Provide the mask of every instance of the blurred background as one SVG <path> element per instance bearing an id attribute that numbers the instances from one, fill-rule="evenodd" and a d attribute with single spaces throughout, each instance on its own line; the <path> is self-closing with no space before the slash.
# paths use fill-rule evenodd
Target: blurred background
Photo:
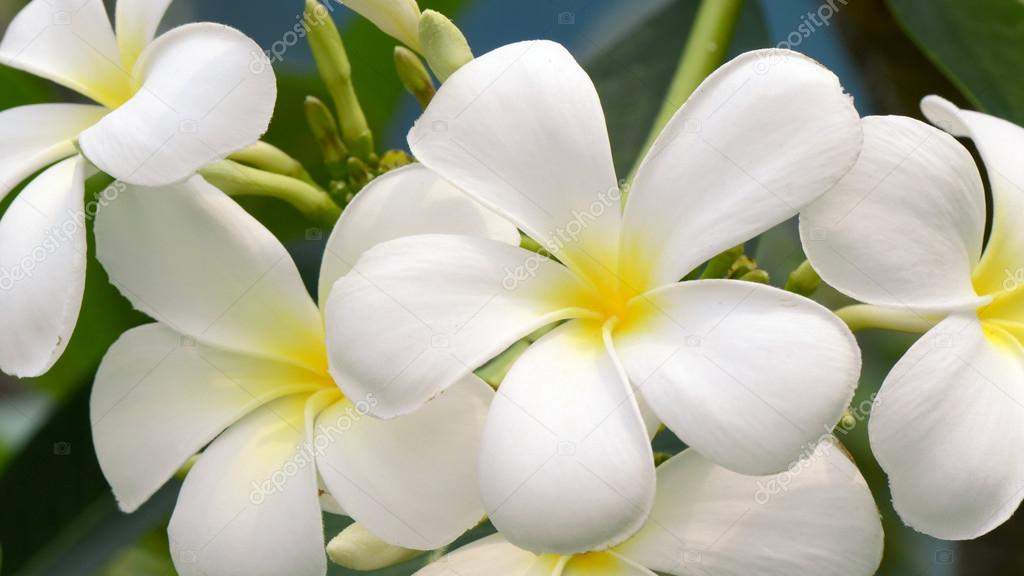
<path id="1" fill-rule="evenodd" d="M 63 360 L 44 378 L 20 381 L 0 375 L 0 537 L 3 575 L 120 576 L 175 575 L 168 556 L 165 530 L 179 486 L 173 481 L 135 515 L 120 514 L 98 467 L 90 439 L 88 396 L 93 373 L 106 348 L 127 328 L 147 321 L 116 293 L 98 265 L 91 260 L 82 317 Z M 729 53 L 780 45 L 808 54 L 835 71 L 862 115 L 899 114 L 921 118 L 917 102 L 929 93 L 1024 124 L 1024 4 L 1021 0 L 747 0 Z M 421 0 L 422 8 L 434 8 L 452 17 L 465 33 L 477 55 L 512 41 L 545 37 L 565 44 L 594 78 L 604 104 L 619 174 L 625 175 L 634 162 L 664 94 L 696 11 L 698 0 Z M 888 370 L 915 337 L 868 330 L 858 335 L 866 361 L 854 405 L 855 422 L 839 433 L 870 483 L 886 528 L 886 552 L 879 574 L 905 576 L 1024 574 L 1024 513 L 979 540 L 963 543 L 937 541 L 906 528 L 892 510 L 887 483 L 867 446 L 866 408 Z M 175 0 L 162 29 L 190 21 L 209 20 L 234 25 L 280 56 L 276 67 L 280 85 L 278 109 L 267 140 L 302 160 L 321 179 L 317 149 L 304 124 L 302 101 L 308 93 L 327 99 L 305 43 L 287 45 L 287 35 L 301 16 L 303 0 Z M 401 89 L 392 65 L 393 41 L 343 8 L 335 12 L 353 62 L 356 85 L 376 137 L 392 148 L 405 148 L 404 136 L 420 109 Z M 287 244 L 312 288 L 326 232 L 309 227 L 289 206 L 270 200 L 245 200 L 245 204 Z M 779 286 L 803 257 L 792 221 L 748 244 L 747 249 Z M 77 100 L 63 89 L 20 72 L 0 67 L 0 109 L 31 103 Z M 24 6 L 24 0 L 0 0 L 0 29 Z M 825 287 L 815 297 L 833 309 L 848 302 Z M 426 557 L 376 574 L 412 574 Z M 679 440 L 658 436 L 658 449 L 678 451 Z M 346 524 L 335 517 L 327 517 L 328 538 Z M 351 573 L 332 566 L 332 575 Z"/>

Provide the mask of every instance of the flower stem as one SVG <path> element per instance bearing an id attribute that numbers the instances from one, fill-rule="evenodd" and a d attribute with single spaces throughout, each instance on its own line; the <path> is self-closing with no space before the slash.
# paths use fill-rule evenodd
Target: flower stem
<path id="1" fill-rule="evenodd" d="M 316 182 L 301 163 L 283 151 L 268 143 L 259 140 L 256 144 L 232 154 L 229 159 L 233 161 L 266 171 L 298 179 L 317 187 Z"/>
<path id="2" fill-rule="evenodd" d="M 913 333 L 923 333 L 927 331 L 940 321 L 941 317 L 926 315 L 907 310 L 899 310 L 864 304 L 857 304 L 844 307 L 835 311 L 836 315 L 847 324 L 851 331 L 855 332 L 866 329 L 874 328 Z"/>
<path id="3" fill-rule="evenodd" d="M 277 198 L 288 202 L 310 220 L 331 227 L 340 216 L 341 210 L 325 191 L 302 180 L 261 170 L 229 160 L 224 160 L 208 166 L 201 171 L 201 175 L 214 185 L 230 196 L 261 196 Z"/>
<path id="4" fill-rule="evenodd" d="M 665 126 L 703 80 L 723 62 L 741 11 L 743 0 L 702 0 L 687 42 L 662 106 L 630 176 L 627 181 L 631 183 L 640 164 Z"/>

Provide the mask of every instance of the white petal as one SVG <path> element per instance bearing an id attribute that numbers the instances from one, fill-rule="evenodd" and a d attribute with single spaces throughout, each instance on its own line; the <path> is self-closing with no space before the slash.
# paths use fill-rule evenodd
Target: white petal
<path id="1" fill-rule="evenodd" d="M 416 0 L 341 0 L 344 4 L 371 21 L 384 32 L 399 40 L 411 48 L 420 50 L 419 33 L 419 27 L 420 11 Z"/>
<path id="2" fill-rule="evenodd" d="M 515 362 L 496 395 L 484 432 L 480 462 L 481 494 L 492 522 L 512 543 L 535 552 L 569 554 L 607 548 L 623 541 L 639 528 L 647 517 L 654 495 L 654 460 L 644 424 L 626 378 L 603 342 L 600 326 L 594 322 L 577 321 L 559 327 L 536 342 Z"/>
<path id="3" fill-rule="evenodd" d="M 0 327 L 0 367 L 6 373 L 21 377 L 37 376 L 46 372 L 62 355 L 74 330 L 84 296 L 87 245 L 84 206 L 84 162 L 78 155 L 53 166 L 34 179 L 17 196 L 0 221 Z"/>
<path id="4" fill-rule="evenodd" d="M 945 309 L 978 300 L 971 283 L 971 273 L 980 256 L 986 216 L 985 194 L 977 168 L 969 152 L 952 137 L 922 122 L 901 115 L 864 118 L 864 149 L 854 168 L 830 191 L 802 212 L 800 221 L 801 241 L 810 261 L 828 284 L 859 300 L 883 306 L 931 309 Z"/>
<path id="5" fill-rule="evenodd" d="M 715 254 L 750 239 L 793 216 L 837 182 L 856 160 L 862 139 L 859 116 L 835 75 L 813 60 L 795 52 L 774 49 L 748 52 L 722 66 L 704 81 L 666 127 L 640 167 L 630 193 L 625 212 L 622 258 L 623 268 L 636 267 L 629 275 L 650 278 L 654 286 L 677 280 Z M 651 255 L 657 255 L 657 262 L 650 262 Z"/>
<path id="6" fill-rule="evenodd" d="M 182 26 L 161 36 L 148 47 L 136 66 L 136 76 L 144 81 L 142 87 L 130 100 L 81 135 L 80 145 L 85 155 L 102 170 L 120 180 L 137 185 L 158 186 L 184 180 L 204 166 L 256 142 L 267 130 L 276 102 L 276 82 L 274 73 L 258 45 L 239 31 L 219 24 L 202 23 Z"/>
<path id="7" fill-rule="evenodd" d="M 354 198 L 346 208 L 329 238 L 320 272 L 319 295 L 323 307 L 334 281 L 350 271 L 362 253 L 380 243 L 400 237 L 424 234 L 458 234 L 489 238 L 518 246 L 521 240 L 517 228 L 507 220 L 486 209 L 421 165 L 414 164 L 388 173 L 374 180 Z"/>
<path id="8" fill-rule="evenodd" d="M 594 85 L 570 54 L 562 46 L 545 40 L 507 45 L 475 59 L 446 81 L 408 136 L 411 150 L 420 161 L 471 195 L 505 215 L 564 261 L 583 270 L 614 269 L 620 223 L 620 200 L 603 113 Z"/>
<path id="9" fill-rule="evenodd" d="M 430 550 L 450 543 L 484 518 L 484 510 L 478 496 L 477 467 L 481 433 L 493 393 L 489 386 L 473 375 L 469 375 L 436 399 L 412 414 L 391 420 L 379 420 L 366 415 L 376 398 L 355 398 L 334 404 L 319 416 L 314 442 L 320 473 L 328 489 L 346 512 L 376 535 L 389 543 L 413 549 Z"/>
<path id="10" fill-rule="evenodd" d="M 92 432 L 99 462 L 122 509 L 130 513 L 144 502 L 190 458 L 228 426 L 263 403 L 290 394 L 312 391 L 323 385 L 325 378 L 293 366 L 229 352 L 200 344 L 158 323 L 127 331 L 108 351 L 96 376 L 91 399 Z"/>
<path id="11" fill-rule="evenodd" d="M 348 396 L 359 399 L 372 394 L 379 402 L 370 412 L 384 418 L 408 413 L 521 338 L 546 325 L 574 315 L 581 284 L 564 266 L 528 251 L 493 240 L 455 235 L 426 235 L 391 240 L 366 252 L 354 270 L 335 284 L 326 309 L 327 339 L 332 375 Z"/>
<path id="12" fill-rule="evenodd" d="M 1024 494 L 1024 456 L 1018 448 L 1024 437 L 1024 352 L 1012 335 L 992 326 L 982 326 L 973 315 L 952 315 L 930 331 L 913 346 L 888 375 L 872 409 L 869 431 L 873 453 L 889 476 L 895 508 L 905 522 L 918 530 L 946 540 L 975 539 L 1006 521 L 1018 507 Z"/>
<path id="13" fill-rule="evenodd" d="M 291 362 L 319 371 L 326 367 L 321 317 L 287 251 L 272 234 L 228 197 L 198 176 L 185 183 L 159 188 L 114 185 L 113 197 L 101 199 L 96 228 L 98 258 L 108 272 L 112 282 L 139 309 L 167 325 L 202 342 Z"/>
<path id="14" fill-rule="evenodd" d="M 102 0 L 32 0 L 17 15 L 8 27 L 0 44 L 0 64 L 17 68 L 62 84 L 110 108 L 116 107 L 130 96 L 130 70 L 122 69 L 117 44 Z"/>
<path id="15" fill-rule="evenodd" d="M 805 298 L 761 284 L 726 280 L 685 282 L 641 296 L 633 305 L 631 323 L 614 334 L 617 349 L 631 381 L 666 425 L 690 446 L 717 463 L 747 475 L 779 472 L 800 458 L 822 434 L 830 431 L 851 399 L 858 380 L 861 358 L 855 339 L 844 324 L 828 310 Z"/>
<path id="16" fill-rule="evenodd" d="M 982 294 L 993 294 L 1020 284 L 1024 274 L 1024 229 L 1018 220 L 1024 211 L 1024 168 L 1017 153 L 1024 145 L 1024 128 L 993 116 L 959 109 L 950 102 L 935 96 L 929 96 L 922 101 L 921 108 L 928 119 L 941 128 L 955 135 L 972 138 L 983 159 L 993 195 L 993 215 L 992 228 L 981 263 L 975 271 L 975 285 Z"/>
<path id="17" fill-rule="evenodd" d="M 530 567 L 540 564 L 550 565 L 550 570 L 537 572 L 536 576 L 551 576 L 554 567 L 550 562 L 546 562 L 532 553 L 521 549 L 511 544 L 500 534 L 494 534 L 462 547 L 416 572 L 414 576 L 535 576 Z"/>
<path id="18" fill-rule="evenodd" d="M 826 574 L 840 576 L 868 576 L 875 573 L 882 556 L 883 535 L 879 515 L 868 486 L 837 440 L 830 438 L 821 443 L 809 457 L 780 475 L 763 477 L 743 476 L 715 465 L 689 449 L 658 467 L 658 493 L 651 519 L 642 531 L 618 549 L 622 554 L 654 570 L 681 576 L 712 574 L 716 576 L 789 576 L 795 574 Z"/>
<path id="19" fill-rule="evenodd" d="M 182 487 L 168 530 L 172 556 L 177 571 L 183 576 L 206 576 L 224 574 L 244 574 L 248 576 L 323 576 L 326 570 L 322 518 L 317 493 L 315 466 L 305 444 L 305 395 L 278 400 L 258 409 L 231 427 L 210 445 L 189 473 Z"/>
<path id="20" fill-rule="evenodd" d="M 154 38 L 158 27 L 168 7 L 172 0 L 117 0 L 116 7 L 116 37 L 121 56 L 121 60 L 125 70 L 133 70 L 135 64 L 139 57 Z"/>
<path id="21" fill-rule="evenodd" d="M 68 104 L 39 104 L 13 108 L 0 112 L 0 201 L 26 178 L 49 164 L 75 155 L 73 140 L 79 133 L 99 120 L 107 112 L 104 108 L 96 106 Z"/>

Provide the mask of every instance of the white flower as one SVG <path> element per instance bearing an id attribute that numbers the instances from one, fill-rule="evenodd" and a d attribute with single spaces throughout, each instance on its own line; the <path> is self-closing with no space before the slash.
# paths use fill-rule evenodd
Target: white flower
<path id="1" fill-rule="evenodd" d="M 939 97 L 926 97 L 921 106 L 928 119 L 952 134 L 973 138 L 984 160 L 993 193 L 992 234 L 985 245 L 986 203 L 982 180 L 970 153 L 952 137 L 922 122 L 900 116 L 864 118 L 865 147 L 857 166 L 829 193 L 801 215 L 801 235 L 808 256 L 825 281 L 858 300 L 902 312 L 912 318 L 945 318 L 914 344 L 887 376 L 872 412 L 869 430 L 873 451 L 890 478 L 895 507 L 903 520 L 918 530 L 943 539 L 969 539 L 985 534 L 1008 519 L 1021 502 L 1024 479 L 1024 455 L 1018 448 L 1024 437 L 1024 312 L 1021 285 L 1024 280 L 1024 167 L 1020 157 L 1024 139 L 1023 128 L 992 116 L 959 109 Z"/>
<path id="2" fill-rule="evenodd" d="M 85 279 L 86 245 L 84 181 L 90 169 L 76 150 L 75 142 L 89 161 L 121 181 L 141 185 L 162 185 L 186 179 L 202 166 L 255 142 L 268 126 L 276 98 L 276 81 L 258 46 L 239 31 L 208 22 L 183 26 L 152 40 L 169 0 L 119 0 L 116 13 L 117 35 L 113 32 L 102 0 L 33 0 L 12 20 L 0 44 L 0 64 L 22 69 L 74 89 L 100 105 L 42 104 L 19 107 L 0 113 L 0 200 L 26 178 L 46 167 L 15 199 L 0 224 L 0 323 L 6 328 L 0 336 L 0 369 L 20 377 L 44 374 L 62 354 L 74 328 L 81 305 Z"/>
<path id="3" fill-rule="evenodd" d="M 802 297 L 760 284 L 724 280 L 676 282 L 707 259 L 784 221 L 835 183 L 856 160 L 862 139 L 859 118 L 833 73 L 803 55 L 777 50 L 748 53 L 728 63 L 708 78 L 662 133 L 638 174 L 623 215 L 601 106 L 590 78 L 560 45 L 542 41 L 508 45 L 467 64 L 446 82 L 408 137 L 413 153 L 429 168 L 513 222 L 557 256 L 559 262 L 495 241 L 449 235 L 408 237 L 372 248 L 334 288 L 327 307 L 328 345 L 332 373 L 349 395 L 375 394 L 379 401 L 372 413 L 387 418 L 410 412 L 526 335 L 558 321 L 569 320 L 531 346 L 506 376 L 487 419 L 480 466 L 482 496 L 492 521 L 515 545 L 535 551 L 570 554 L 619 544 L 642 525 L 653 502 L 655 477 L 648 435 L 658 424 L 644 406 L 704 457 L 742 473 L 768 473 L 782 470 L 839 417 L 852 394 L 860 371 L 859 352 L 851 333 L 829 311 Z"/>
<path id="4" fill-rule="evenodd" d="M 624 543 L 607 551 L 573 556 L 537 555 L 511 545 L 499 534 L 467 545 L 417 572 L 417 576 L 654 576 L 653 570 L 679 576 L 700 575 L 705 576 L 823 574 L 839 576 L 867 576 L 875 573 L 882 558 L 883 533 L 879 515 L 869 490 L 856 467 L 832 440 L 825 440 L 806 460 L 777 477 L 745 477 L 715 465 L 689 449 L 658 467 L 658 493 L 650 518 L 639 532 Z"/>
<path id="5" fill-rule="evenodd" d="M 409 548 L 432 549 L 448 543 L 483 518 L 475 471 L 481 431 L 493 391 L 474 375 L 467 375 L 435 403 L 398 420 L 382 421 L 365 415 L 377 400 L 372 394 L 344 397 L 328 373 L 322 317 L 284 247 L 238 205 L 197 176 L 172 188 L 134 188 L 99 212 L 97 239 L 101 259 L 113 282 L 134 305 L 158 321 L 126 332 L 108 352 L 97 374 L 91 404 L 93 436 L 99 461 L 123 510 L 132 511 L 142 504 L 196 452 L 203 452 L 186 477 L 168 530 L 175 565 L 181 575 L 323 576 L 326 569 L 318 480 L 331 497 L 324 509 L 348 514 L 388 542 Z M 382 177 L 353 201 L 331 236 L 321 270 L 321 283 L 329 286 L 363 250 L 377 242 L 408 233 L 441 232 L 478 235 L 500 241 L 519 242 L 516 228 L 487 212 L 422 167 L 413 165 Z M 416 182 L 414 190 L 398 189 L 398 183 Z"/>

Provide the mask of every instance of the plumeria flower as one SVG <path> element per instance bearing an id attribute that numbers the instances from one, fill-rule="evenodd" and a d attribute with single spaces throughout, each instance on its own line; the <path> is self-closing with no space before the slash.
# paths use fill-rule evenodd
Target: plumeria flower
<path id="1" fill-rule="evenodd" d="M 660 420 L 704 457 L 744 474 L 782 471 L 839 418 L 854 391 L 861 364 L 853 336 L 830 312 L 807 299 L 763 285 L 727 280 L 677 282 L 707 259 L 786 220 L 834 184 L 855 162 L 862 138 L 859 118 L 833 73 L 803 55 L 777 50 L 746 53 L 711 75 L 670 122 L 640 168 L 623 214 L 602 110 L 592 81 L 562 46 L 541 40 L 504 46 L 464 66 L 445 83 L 408 137 L 412 151 L 427 167 L 511 221 L 559 260 L 490 240 L 454 235 L 421 235 L 384 243 L 365 253 L 353 271 L 335 284 L 327 308 L 330 371 L 350 396 L 375 395 L 379 402 L 370 412 L 386 419 L 411 412 L 517 341 L 543 327 L 569 319 L 535 343 L 511 367 L 488 414 L 480 466 L 482 496 L 491 519 L 513 544 L 532 551 L 570 554 L 615 546 L 641 527 L 654 501 L 655 475 L 648 430 Z"/>
<path id="2" fill-rule="evenodd" d="M 97 104 L 37 104 L 0 112 L 0 200 L 26 178 L 43 169 L 14 199 L 0 225 L 0 323 L 7 327 L 0 336 L 0 369 L 16 376 L 35 376 L 46 372 L 62 354 L 74 329 L 83 298 L 87 247 L 84 182 L 95 166 L 123 182 L 140 185 L 164 185 L 184 180 L 201 167 L 255 142 L 267 130 L 276 99 L 276 81 L 257 44 L 235 29 L 211 23 L 189 24 L 153 38 L 170 0 L 120 0 L 116 6 L 116 35 L 101 0 L 33 0 L 15 16 L 0 42 L 0 64 L 27 71 L 75 90 Z"/>
<path id="3" fill-rule="evenodd" d="M 1024 437 L 1024 310 L 1019 290 L 1024 274 L 1024 172 L 1018 153 L 1024 146 L 1024 129 L 1001 119 L 957 108 L 939 97 L 926 97 L 921 106 L 928 119 L 953 135 L 972 138 L 982 155 L 991 185 L 993 199 L 991 236 L 985 244 L 986 202 L 981 176 L 969 152 L 949 134 L 905 116 L 864 118 L 864 152 L 854 169 L 830 192 L 801 215 L 801 234 L 808 257 L 825 281 L 854 298 L 927 325 L 941 319 L 900 360 L 885 379 L 872 411 L 869 429 L 873 451 L 890 479 L 895 508 L 906 523 L 919 530 L 943 539 L 970 539 L 986 533 L 1010 518 L 1024 495 L 1024 457 L 1016 447 Z"/>
<path id="4" fill-rule="evenodd" d="M 126 332 L 108 351 L 97 374 L 91 402 L 92 429 L 99 462 L 123 511 L 134 511 L 196 453 L 202 451 L 183 484 L 169 528 L 171 552 L 181 575 L 323 575 L 327 569 L 318 485 L 330 495 L 325 509 L 350 515 L 387 542 L 414 549 L 433 549 L 448 543 L 484 517 L 475 471 L 482 427 L 493 392 L 482 380 L 467 374 L 435 402 L 403 418 L 384 421 L 365 416 L 377 400 L 373 395 L 344 396 L 328 373 L 322 317 L 284 247 L 270 233 L 229 198 L 197 176 L 174 188 L 135 188 L 99 212 L 97 236 L 102 262 L 113 282 L 135 306 L 158 321 Z M 516 228 L 483 209 L 418 165 L 385 176 L 355 199 L 331 235 L 319 282 L 329 287 L 356 257 L 374 243 L 408 233 L 441 232 L 474 235 L 500 241 L 519 242 Z M 190 235 L 181 234 L 180 222 L 189 222 Z M 395 186 L 417 183 L 413 189 Z"/>
<path id="5" fill-rule="evenodd" d="M 758 477 L 744 476 L 716 465 L 689 449 L 658 467 L 658 489 L 653 511 L 642 529 L 629 540 L 607 551 L 568 556 L 540 555 L 516 547 L 498 534 L 466 546 L 416 572 L 418 576 L 654 576 L 654 572 L 683 576 L 699 574 L 708 576 L 820 574 L 843 576 L 867 576 L 875 573 L 882 558 L 883 530 L 872 496 L 858 469 L 830 438 L 792 469 L 777 476 Z"/>

